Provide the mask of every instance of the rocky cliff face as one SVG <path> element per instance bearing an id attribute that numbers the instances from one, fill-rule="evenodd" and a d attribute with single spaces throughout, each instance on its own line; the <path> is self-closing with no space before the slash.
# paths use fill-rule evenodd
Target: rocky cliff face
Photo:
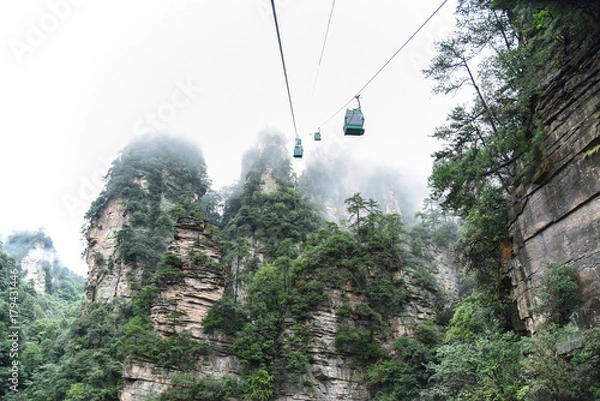
<path id="1" fill-rule="evenodd" d="M 197 369 L 185 372 L 198 378 L 231 376 L 240 377 L 240 361 L 231 353 L 232 339 L 224 335 L 208 335 L 203 332 L 201 322 L 211 305 L 222 296 L 224 289 L 224 273 L 213 262 L 217 262 L 221 256 L 205 224 L 200 224 L 192 220 L 184 219 L 175 227 L 176 235 L 168 249 L 183 260 L 182 277 L 163 283 L 151 309 L 151 320 L 154 330 L 167 337 L 174 332 L 189 331 L 195 339 L 210 345 L 213 351 L 197 360 Z M 313 333 L 308 346 L 311 363 L 309 370 L 299 382 L 284 384 L 280 390 L 277 401 L 322 400 L 338 400 L 342 399 L 367 400 L 370 396 L 364 381 L 358 380 L 360 373 L 352 356 L 341 353 L 335 348 L 335 337 L 341 322 L 338 313 L 342 307 L 353 309 L 365 302 L 364 296 L 355 294 L 352 284 L 348 283 L 342 289 L 331 291 L 328 301 L 312 313 L 304 328 Z M 125 384 L 121 397 L 121 401 L 141 401 L 155 396 L 167 390 L 174 375 L 184 372 L 159 367 L 151 363 L 133 360 L 124 371 Z M 395 337 L 412 334 L 416 323 L 433 318 L 431 301 L 425 292 L 412 288 L 413 294 L 409 300 L 404 312 L 390 319 L 390 327 Z M 444 275 L 449 265 L 448 260 L 437 272 Z M 290 320 L 287 330 L 292 336 L 294 332 L 294 322 Z M 207 255 L 200 264 L 194 262 L 196 255 Z M 351 324 L 361 327 L 369 324 L 359 320 Z M 390 344 L 384 344 L 387 353 L 393 352 Z M 445 284 L 453 281 L 446 276 Z M 263 260 L 263 255 L 255 255 L 259 260 Z M 244 294 L 243 288 L 239 296 Z"/>
<path id="2" fill-rule="evenodd" d="M 121 401 L 142 401 L 156 396 L 167 390 L 174 375 L 183 373 L 190 374 L 198 378 L 209 377 L 240 376 L 240 362 L 231 353 L 232 339 L 224 335 L 208 335 L 203 332 L 201 322 L 212 304 L 222 296 L 225 287 L 224 272 L 218 265 L 221 254 L 206 223 L 200 223 L 193 219 L 182 218 L 175 227 L 175 235 L 168 249 L 182 261 L 181 276 L 160 280 L 160 291 L 152 303 L 150 319 L 154 330 L 165 338 L 176 332 L 187 331 L 198 341 L 208 344 L 211 351 L 197 359 L 197 368 L 191 371 L 182 372 L 174 369 L 162 367 L 147 361 L 133 360 L 128 363 L 123 371 L 124 387 L 120 395 Z M 356 295 L 349 282 L 343 289 L 331 291 L 328 302 L 313 313 L 307 324 L 313 335 L 308 345 L 312 364 L 301 381 L 284 385 L 276 399 L 280 401 L 318 400 L 338 400 L 342 399 L 365 400 L 369 398 L 368 387 L 357 378 L 359 373 L 351 356 L 338 352 L 334 343 L 340 321 L 338 312 L 342 306 L 354 308 L 364 301 L 361 295 Z M 87 260 L 90 265 L 89 284 L 93 289 L 87 292 L 88 301 L 108 302 L 116 299 L 131 300 L 133 293 L 126 277 L 132 272 L 128 266 L 114 263 L 111 271 L 105 262 L 115 260 L 116 234 L 127 220 L 121 200 L 114 200 L 107 203 L 99 217 L 93 221 L 88 234 L 90 249 Z M 403 313 L 391 319 L 390 326 L 395 336 L 410 335 L 418 322 L 433 319 L 433 313 L 428 296 L 424 292 L 414 291 Z M 359 326 L 367 323 L 358 321 L 353 323 Z M 288 331 L 293 332 L 293 325 L 291 321 Z M 391 344 L 384 345 L 391 352 Z"/>
<path id="3" fill-rule="evenodd" d="M 117 234 L 126 222 L 128 217 L 125 212 L 125 200 L 121 198 L 109 200 L 98 216 L 93 219 L 87 232 L 86 238 L 88 243 L 86 254 L 86 262 L 89 267 L 87 280 L 88 284 L 86 292 L 86 305 L 92 302 L 107 302 L 117 298 L 131 299 L 133 294 L 129 285 L 128 274 L 131 270 L 131 266 L 126 265 L 120 261 L 116 252 L 117 244 Z"/>
<path id="4" fill-rule="evenodd" d="M 178 257 L 182 263 L 180 277 L 168 277 L 160 281 L 160 291 L 152 303 L 150 320 L 154 331 L 165 337 L 177 332 L 189 331 L 195 339 L 206 342 L 218 351 L 198 361 L 198 370 L 192 373 L 198 377 L 232 375 L 238 371 L 238 362 L 225 351 L 231 344 L 217 336 L 209 338 L 202 332 L 201 321 L 214 302 L 221 297 L 224 289 L 223 271 L 215 267 L 221 255 L 206 224 L 190 218 L 184 218 L 174 227 L 175 233 L 168 250 Z M 91 222 L 87 232 L 88 249 L 86 255 L 86 261 L 89 267 L 86 305 L 92 302 L 128 302 L 136 295 L 135 283 L 144 270 L 123 262 L 119 254 L 117 236 L 130 217 L 125 211 L 126 200 L 119 198 L 107 200 L 103 208 Z M 125 381 L 120 399 L 129 401 L 146 400 L 158 395 L 167 389 L 173 376 L 182 372 L 157 366 L 149 362 L 134 360 L 125 366 L 123 374 Z"/>
<path id="5" fill-rule="evenodd" d="M 364 296 L 355 294 L 351 284 L 347 283 L 341 290 L 335 290 L 331 291 L 328 302 L 320 308 L 312 313 L 307 328 L 314 334 L 309 344 L 309 353 L 312 361 L 309 370 L 303 377 L 300 383 L 313 383 L 309 386 L 290 383 L 284 387 L 276 401 L 318 400 L 330 401 L 337 400 L 354 400 L 359 401 L 371 399 L 371 393 L 360 376 L 365 372 L 361 372 L 352 356 L 338 351 L 335 345 L 335 339 L 339 326 L 348 322 L 342 322 L 339 316 L 340 309 L 344 307 L 352 309 L 359 308 L 361 304 L 365 302 Z M 389 322 L 394 338 L 405 335 L 412 335 L 415 325 L 426 320 L 433 320 L 433 313 L 429 300 L 416 292 L 409 300 L 404 312 L 391 318 Z M 369 322 L 358 319 L 351 322 L 354 327 L 368 329 Z M 391 343 L 382 344 L 387 354 L 393 354 Z"/>
<path id="6" fill-rule="evenodd" d="M 227 351 L 231 344 L 228 339 L 217 336 L 208 336 L 203 332 L 201 322 L 214 302 L 222 296 L 224 289 L 224 272 L 215 264 L 220 260 L 221 254 L 206 223 L 201 223 L 189 218 L 183 218 L 175 227 L 175 236 L 168 249 L 182 261 L 181 276 L 160 280 L 160 291 L 153 302 L 150 317 L 152 328 L 162 336 L 167 337 L 176 332 L 189 332 L 194 339 L 209 344 L 214 351 L 198 360 L 197 369 L 192 372 L 185 372 L 198 378 L 207 377 L 219 377 L 237 375 L 239 371 L 239 363 L 235 358 L 229 355 Z M 142 401 L 158 395 L 167 389 L 174 374 L 182 374 L 183 372 L 157 366 L 148 362 L 134 360 L 126 366 L 123 375 L 125 383 L 120 400 L 125 401 Z"/>
<path id="7" fill-rule="evenodd" d="M 61 263 L 51 238 L 42 231 L 33 232 L 25 231 L 12 233 L 8 238 L 4 246 L 7 255 L 17 260 L 22 269 L 22 281 L 28 283 L 32 283 L 34 290 L 39 294 L 51 294 L 60 289 L 68 291 L 72 288 L 70 284 L 82 283 L 82 279 L 76 275 Z M 69 283 L 64 287 L 65 283 Z"/>
<path id="8" fill-rule="evenodd" d="M 546 93 L 538 100 L 533 115 L 533 121 L 541 121 L 544 131 L 544 158 L 530 185 L 518 187 L 513 192 L 509 228 L 512 241 L 512 259 L 506 271 L 520 318 L 529 332 L 535 332 L 540 318 L 529 311 L 536 303 L 535 292 L 548 264 L 568 264 L 576 267 L 588 310 L 580 323 L 591 325 L 600 324 L 600 90 L 600 40 L 591 37 L 588 42 L 572 53 L 572 58 L 565 68 L 549 79 Z"/>
<path id="9" fill-rule="evenodd" d="M 338 312 L 343 307 L 355 308 L 365 301 L 362 296 L 354 294 L 353 287 L 349 284 L 341 290 L 331 291 L 329 299 L 322 307 L 314 311 L 305 328 L 313 332 L 308 346 L 311 363 L 309 370 L 298 382 L 284 384 L 275 400 L 279 401 L 322 400 L 368 400 L 370 396 L 367 386 L 360 378 L 360 372 L 352 356 L 339 352 L 335 346 L 335 336 L 341 323 Z M 212 346 L 213 351 L 197 361 L 197 370 L 184 372 L 198 378 L 209 377 L 240 376 L 240 363 L 231 353 L 231 339 L 224 335 L 210 336 L 203 333 L 200 322 L 210 306 L 223 293 L 223 282 L 221 273 L 205 266 L 195 266 L 186 259 L 183 270 L 187 276 L 178 283 L 170 283 L 163 287 L 153 306 L 151 319 L 155 330 L 164 335 L 177 331 L 189 330 L 193 333 L 193 337 Z M 172 376 L 183 372 L 162 368 L 148 362 L 132 361 L 124 370 L 125 385 L 121 397 L 121 401 L 141 401 L 157 395 L 168 389 Z M 434 318 L 430 302 L 426 296 L 416 294 L 411 297 L 403 313 L 390 319 L 390 325 L 395 337 L 412 334 L 417 323 Z M 215 258 L 219 255 L 217 249 L 198 244 L 197 237 L 203 242 L 206 237 L 203 228 L 190 226 L 177 226 L 177 237 L 169 250 L 179 255 L 185 255 L 189 250 L 205 252 Z M 291 320 L 287 330 L 291 335 L 295 331 Z M 174 324 L 172 314 L 177 312 L 181 317 Z M 384 345 L 387 353 L 393 353 L 390 343 Z M 360 327 L 368 323 L 355 321 L 355 326 Z M 186 242 L 192 247 L 182 246 L 180 241 Z"/>
<path id="10" fill-rule="evenodd" d="M 184 218 L 179 221 L 175 228 L 174 239 L 171 243 L 168 250 L 178 256 L 182 262 L 181 276 L 161 281 L 160 293 L 155 300 L 151 309 L 151 320 L 153 324 L 153 329 L 162 335 L 167 336 L 175 332 L 190 331 L 194 337 L 202 338 L 202 328 L 200 323 L 214 302 L 222 297 L 224 286 L 223 270 L 215 265 L 220 261 L 221 254 L 205 222 L 200 223 L 190 218 Z"/>
<path id="11" fill-rule="evenodd" d="M 55 264 L 56 258 L 56 254 L 53 248 L 47 250 L 43 243 L 38 242 L 34 244 L 34 249 L 31 249 L 20 261 L 23 272 L 23 281 L 32 281 L 36 292 L 41 293 L 46 293 L 46 285 L 47 276 L 50 272 L 44 270 L 44 265 L 49 267 Z M 53 280 L 49 276 L 48 279 Z"/>
<path id="12" fill-rule="evenodd" d="M 127 361 L 122 374 L 124 382 L 120 395 L 121 401 L 140 401 L 154 398 L 169 389 L 176 374 L 188 374 L 198 379 L 232 377 L 242 379 L 242 362 L 233 353 L 234 338 L 220 332 L 208 335 L 201 322 L 214 304 L 223 297 L 227 282 L 234 275 L 239 277 L 237 262 L 241 261 L 243 274 L 252 274 L 269 259 L 266 242 L 255 232 L 248 235 L 249 256 L 235 258 L 229 267 L 223 266 L 221 251 L 208 224 L 190 217 L 180 217 L 174 227 L 173 236 L 161 262 L 149 262 L 147 258 L 135 263 L 125 263 L 125 254 L 150 235 L 150 229 L 139 222 L 148 223 L 144 218 L 148 210 L 160 210 L 164 215 L 157 218 L 172 224 L 173 212 L 183 213 L 172 199 L 178 199 L 175 188 L 168 199 L 163 196 L 159 199 L 141 177 L 153 176 L 151 171 L 134 175 L 132 184 L 119 177 L 120 184 L 128 188 L 138 199 L 127 199 L 119 192 L 100 206 L 90 222 L 87 234 L 88 246 L 86 261 L 89 266 L 86 305 L 95 302 L 125 304 L 133 300 L 142 285 L 153 284 L 149 318 L 152 330 L 165 340 L 174 335 L 186 333 L 207 351 L 196 354 L 184 372 L 174 367 L 161 366 L 149 360 L 134 359 Z M 363 373 L 358 367 L 356 355 L 342 352 L 336 348 L 335 339 L 341 327 L 370 330 L 372 315 L 350 312 L 361 310 L 367 302 L 363 289 L 355 289 L 350 281 L 339 288 L 329 288 L 328 297 L 300 324 L 288 315 L 283 324 L 283 333 L 308 339 L 306 345 L 310 367 L 299 380 L 278 386 L 277 401 L 324 400 L 367 400 L 371 396 Z M 392 341 L 399 336 L 412 334 L 417 323 L 434 318 L 432 290 L 421 289 L 415 274 L 399 266 L 394 278 L 397 283 L 407 282 L 408 298 L 402 311 L 388 317 L 385 339 L 381 345 L 386 353 L 393 354 Z M 455 291 L 457 279 L 449 254 L 424 259 L 421 268 L 433 273 L 446 291 Z M 266 163 L 264 169 L 253 172 L 257 190 L 264 196 L 275 196 L 282 189 L 275 177 L 287 176 Z M 386 198 L 386 207 L 398 213 L 396 200 L 390 192 Z M 238 302 L 245 302 L 247 291 L 243 284 L 235 290 Z M 157 203 L 147 210 L 139 206 L 139 199 L 147 199 Z M 167 186 L 175 178 L 161 174 Z M 166 256 L 172 265 L 165 265 Z M 196 202 L 200 195 L 190 200 Z M 311 335 L 302 337 L 307 331 Z"/>
<path id="13" fill-rule="evenodd" d="M 460 277 L 460 268 L 454 260 L 455 257 L 450 249 L 433 249 L 432 252 L 434 259 L 430 270 L 438 282 L 445 291 L 451 294 L 458 294 Z"/>

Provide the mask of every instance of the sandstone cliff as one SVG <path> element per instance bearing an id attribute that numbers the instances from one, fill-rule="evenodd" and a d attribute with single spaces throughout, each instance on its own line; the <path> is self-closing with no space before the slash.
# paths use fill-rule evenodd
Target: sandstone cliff
<path id="1" fill-rule="evenodd" d="M 50 272 L 44 270 L 44 264 L 51 266 L 56 262 L 56 255 L 54 249 L 46 249 L 43 243 L 37 242 L 34 246 L 20 261 L 23 272 L 23 281 L 32 281 L 36 292 L 41 293 L 46 293 L 46 285 L 47 276 Z M 49 276 L 48 279 L 53 280 Z"/>
<path id="2" fill-rule="evenodd" d="M 212 303 L 222 294 L 223 288 L 222 276 L 219 272 L 203 266 L 195 266 L 187 259 L 184 263 L 185 278 L 177 283 L 170 283 L 163 288 L 153 304 L 151 320 L 155 329 L 164 335 L 177 331 L 190 330 L 196 339 L 211 345 L 212 351 L 197 361 L 197 368 L 192 371 L 183 372 L 157 366 L 149 362 L 133 361 L 124 370 L 125 385 L 120 399 L 124 401 L 141 401 L 157 395 L 168 389 L 174 374 L 188 373 L 198 378 L 209 377 L 219 378 L 225 376 L 240 377 L 240 361 L 231 354 L 232 339 L 224 335 L 207 335 L 203 333 L 200 321 Z M 354 295 L 353 287 L 349 284 L 341 290 L 331 291 L 328 302 L 313 312 L 304 327 L 312 333 L 308 346 L 311 363 L 308 371 L 300 381 L 284 384 L 275 400 L 279 401 L 320 400 L 368 400 L 370 396 L 366 383 L 352 355 L 341 353 L 335 347 L 335 337 L 340 324 L 339 312 L 342 307 L 355 308 L 365 301 L 361 295 Z M 412 334 L 415 325 L 420 322 L 434 319 L 430 299 L 422 292 L 411 297 L 403 313 L 390 319 L 390 325 L 395 337 Z M 198 247 L 197 238 L 209 239 L 204 228 L 184 223 L 176 228 L 178 234 L 169 250 L 183 257 L 189 250 L 205 252 L 213 257 L 218 257 L 218 251 L 205 245 Z M 287 329 L 290 334 L 294 333 L 293 321 L 290 321 Z M 369 324 L 359 320 L 351 323 L 359 327 Z M 172 318 L 174 311 L 181 315 L 174 324 Z M 387 353 L 392 353 L 391 344 L 384 344 Z M 187 242 L 191 247 L 181 245 L 180 241 Z"/>
<path id="3" fill-rule="evenodd" d="M 238 362 L 226 352 L 231 342 L 218 336 L 209 337 L 203 333 L 201 322 L 213 303 L 222 296 L 224 289 L 224 281 L 223 272 L 216 263 L 220 260 L 221 254 L 214 241 L 206 223 L 200 223 L 190 218 L 183 218 L 176 224 L 174 238 L 168 249 L 182 261 L 181 275 L 160 281 L 160 291 L 152 303 L 150 319 L 153 329 L 165 338 L 176 332 L 189 331 L 194 339 L 205 342 L 215 350 L 198 361 L 197 369 L 192 372 L 196 377 L 221 377 L 227 375 L 236 375 L 239 370 Z M 141 401 L 158 395 L 167 389 L 174 374 L 184 373 L 176 370 L 160 367 L 148 362 L 133 360 L 126 367 L 123 373 L 125 381 L 120 400 L 125 401 Z"/>
<path id="4" fill-rule="evenodd" d="M 98 216 L 93 219 L 87 232 L 86 237 L 88 244 L 86 252 L 86 262 L 89 267 L 87 280 L 88 284 L 86 292 L 86 305 L 93 301 L 106 302 L 118 298 L 132 299 L 132 292 L 128 285 L 127 273 L 131 268 L 119 260 L 117 252 L 117 233 L 121 230 L 127 219 L 125 211 L 125 200 L 121 198 L 109 200 Z"/>
<path id="5" fill-rule="evenodd" d="M 225 289 L 225 276 L 233 270 L 233 266 L 225 270 L 217 265 L 222 256 L 206 223 L 201 223 L 189 218 L 182 218 L 175 227 L 175 235 L 168 249 L 182 261 L 181 276 L 161 281 L 160 291 L 152 303 L 150 320 L 155 331 L 165 338 L 176 332 L 186 331 L 191 333 L 194 339 L 208 345 L 211 351 L 197 359 L 196 369 L 184 372 L 163 367 L 144 361 L 134 360 L 128 363 L 123 373 L 125 381 L 120 400 L 125 401 L 143 401 L 167 391 L 174 375 L 185 373 L 199 379 L 204 378 L 241 377 L 241 362 L 234 356 L 231 348 L 234 339 L 223 334 L 205 334 L 201 322 L 212 305 L 222 296 Z M 279 401 L 320 400 L 367 400 L 370 396 L 365 380 L 352 355 L 343 353 L 336 349 L 335 336 L 341 324 L 367 328 L 370 321 L 358 319 L 340 319 L 341 308 L 355 309 L 365 302 L 364 296 L 348 282 L 340 289 L 330 291 L 327 301 L 311 313 L 308 320 L 301 328 L 311 333 L 310 339 L 306 345 L 311 362 L 308 370 L 299 381 L 284 383 L 275 399 Z M 399 336 L 412 334 L 416 324 L 434 317 L 431 294 L 415 285 L 411 285 L 411 294 L 402 313 L 390 318 L 389 325 L 393 334 L 387 343 L 383 344 L 386 353 L 393 353 L 391 341 Z M 443 287 L 452 292 L 456 290 L 457 282 L 456 269 L 453 265 L 449 254 L 441 254 L 431 260 L 426 268 L 434 272 Z M 271 169 L 267 168 L 261 177 L 260 189 L 262 193 L 269 194 L 277 190 Z M 251 258 L 262 264 L 266 257 L 260 253 L 260 241 L 253 239 L 250 250 Z M 108 222 L 108 212 L 103 213 L 97 224 L 105 220 L 103 227 L 114 229 L 119 219 L 113 221 L 112 227 Z M 293 320 L 288 320 L 285 329 L 292 337 L 297 329 Z M 90 231 L 95 233 L 94 238 L 111 238 L 110 232 Z M 238 296 L 243 299 L 246 291 L 240 287 Z M 100 252 L 99 242 L 94 242 L 95 250 Z M 104 249 L 111 249 L 105 240 Z M 114 284 L 124 280 L 113 279 Z M 112 203 L 107 209 L 116 207 Z M 402 276 L 402 272 L 398 270 L 397 275 Z"/>
<path id="6" fill-rule="evenodd" d="M 51 294 L 58 290 L 65 290 L 71 292 L 62 285 L 69 287 L 68 282 L 77 283 L 83 283 L 83 279 L 76 275 L 63 265 L 59 259 L 55 248 L 52 239 L 42 231 L 32 232 L 22 231 L 11 234 L 4 245 L 7 255 L 17 260 L 21 267 L 23 276 L 22 277 L 23 282 L 32 283 L 33 287 L 38 294 Z"/>
<path id="7" fill-rule="evenodd" d="M 334 223 L 327 227 L 305 198 L 296 191 L 294 177 L 282 138 L 267 137 L 254 156 L 245 158 L 244 184 L 232 193 L 223 213 L 219 239 L 205 219 L 216 214 L 202 197 L 209 187 L 202 160 L 197 154 L 186 154 L 187 145 L 160 139 L 131 145 L 112 166 L 106 187 L 88 213 L 86 262 L 89 266 L 85 310 L 92 314 L 96 307 L 113 315 L 121 347 L 115 351 L 119 358 L 125 356 L 119 398 L 123 401 L 140 401 L 181 390 L 178 379 L 200 386 L 233 384 L 232 394 L 247 394 L 253 375 L 264 372 L 271 381 L 269 397 L 279 401 L 306 400 L 367 400 L 372 396 L 363 361 L 395 356 L 394 341 L 402 335 L 412 336 L 418 323 L 435 319 L 435 305 L 444 301 L 444 291 L 456 292 L 457 274 L 449 252 L 436 250 L 431 243 L 420 245 L 421 252 L 412 252 L 409 238 L 398 215 L 386 215 L 371 204 L 372 224 L 369 234 L 374 241 L 363 241 L 357 230 L 352 232 Z M 397 197 L 383 186 L 386 211 L 399 212 Z"/>
<path id="8" fill-rule="evenodd" d="M 532 121 L 540 121 L 544 131 L 544 157 L 530 185 L 517 187 L 512 194 L 509 229 L 512 241 L 512 259 L 506 272 L 510 280 L 511 290 L 521 319 L 529 332 L 535 332 L 541 317 L 532 315 L 531 309 L 536 303 L 535 292 L 548 264 L 567 264 L 576 267 L 587 311 L 578 323 L 586 325 L 597 325 L 600 321 L 600 154 L 598 150 L 600 143 L 600 41 L 596 36 L 577 49 L 572 49 L 571 58 L 563 69 L 548 79 L 547 90 L 537 101 L 532 117 Z"/>

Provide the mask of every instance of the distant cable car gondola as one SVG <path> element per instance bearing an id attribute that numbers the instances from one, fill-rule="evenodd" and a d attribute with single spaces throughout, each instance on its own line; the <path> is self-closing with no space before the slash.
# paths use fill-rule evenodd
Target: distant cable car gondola
<path id="1" fill-rule="evenodd" d="M 344 135 L 351 136 L 360 136 L 364 134 L 364 117 L 362 113 L 360 104 L 359 95 L 357 95 L 356 98 L 358 102 L 358 108 L 354 109 L 347 109 L 344 121 Z"/>
<path id="2" fill-rule="evenodd" d="M 321 135 L 320 130 L 314 133 L 314 140 L 317 141 L 321 141 Z"/>
<path id="3" fill-rule="evenodd" d="M 302 158 L 303 154 L 303 149 L 301 143 L 301 139 L 297 138 L 296 137 L 295 144 L 293 153 L 293 157 L 296 158 Z"/>

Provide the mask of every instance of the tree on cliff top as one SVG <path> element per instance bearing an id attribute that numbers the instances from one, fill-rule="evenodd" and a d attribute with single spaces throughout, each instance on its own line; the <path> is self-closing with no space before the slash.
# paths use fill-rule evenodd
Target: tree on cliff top
<path id="1" fill-rule="evenodd" d="M 7 255 L 13 258 L 19 263 L 32 251 L 39 247 L 43 250 L 49 252 L 48 260 L 43 259 L 38 261 L 37 268 L 44 272 L 45 291 L 48 295 L 57 292 L 60 297 L 67 300 L 74 300 L 81 292 L 84 286 L 84 278 L 76 274 L 67 268 L 56 258 L 50 263 L 51 258 L 55 255 L 55 248 L 52 240 L 47 234 L 40 230 L 36 231 L 21 231 L 15 232 L 9 235 L 4 246 Z"/>
<path id="2" fill-rule="evenodd" d="M 465 88 L 472 89 L 473 100 L 469 104 L 457 106 L 450 114 L 446 125 L 437 129 L 434 136 L 444 141 L 444 148 L 434 154 L 435 160 L 430 182 L 434 197 L 447 210 L 454 212 L 464 220 L 459 248 L 478 285 L 474 295 L 463 300 L 451 320 L 445 344 L 437 350 L 438 362 L 430 365 L 433 374 L 430 388 L 420 395 L 427 400 L 565 400 L 598 399 L 598 391 L 591 383 L 597 382 L 598 368 L 590 369 L 590 361 L 597 361 L 598 343 L 580 350 L 558 351 L 560 342 L 542 331 L 531 346 L 511 332 L 510 304 L 500 285 L 500 251 L 502 242 L 507 240 L 509 188 L 529 183 L 545 149 L 541 147 L 544 131 L 539 122 L 532 120 L 539 96 L 549 91 L 550 78 L 569 73 L 571 52 L 592 42 L 597 46 L 600 29 L 600 3 L 587 1 L 529 0 L 464 0 L 458 5 L 458 31 L 448 39 L 438 44 L 439 52 L 425 74 L 437 80 L 437 91 L 448 93 Z M 544 286 L 554 288 L 545 298 L 548 314 L 563 324 L 578 300 L 572 270 L 551 276 Z M 598 335 L 593 333 L 587 337 L 593 339 Z"/>
<path id="3" fill-rule="evenodd" d="M 447 210 L 454 212 L 464 219 L 462 247 L 465 262 L 476 275 L 480 284 L 489 289 L 497 285 L 501 243 L 508 240 L 507 225 L 509 188 L 529 182 L 543 154 L 541 147 L 543 131 L 538 122 L 530 120 L 535 100 L 545 89 L 546 78 L 552 70 L 560 70 L 568 60 L 565 52 L 573 49 L 593 32 L 600 32 L 600 5 L 587 2 L 504 0 L 463 0 L 457 8 L 457 31 L 438 44 L 438 53 L 425 73 L 436 81 L 436 91 L 446 93 L 469 89 L 473 97 L 471 103 L 455 107 L 447 117 L 447 124 L 437 129 L 433 136 L 443 141 L 443 149 L 434 153 L 434 167 L 429 180 L 433 197 Z M 524 161 L 524 168 L 517 168 L 517 161 Z"/>
<path id="4" fill-rule="evenodd" d="M 118 158 L 114 160 L 110 169 L 105 178 L 108 182 L 99 197 L 93 202 L 85 217 L 90 220 L 97 215 L 108 200 L 122 197 L 126 199 L 129 211 L 134 213 L 140 198 L 149 197 L 153 206 L 160 205 L 161 196 L 174 203 L 178 203 L 182 195 L 187 203 L 192 203 L 204 195 L 210 187 L 210 181 L 207 176 L 205 161 L 199 149 L 188 141 L 173 137 L 160 136 L 156 137 L 144 138 L 133 141 L 122 150 Z M 149 210 L 156 213 L 157 209 Z"/>
<path id="5" fill-rule="evenodd" d="M 278 133 L 264 132 L 259 135 L 255 148 L 247 151 L 243 158 L 241 183 L 234 189 L 226 202 L 222 220 L 223 228 L 223 240 L 231 241 L 244 236 L 260 242 L 266 247 L 262 251 L 269 257 L 274 257 L 280 242 L 289 239 L 295 244 L 303 241 L 308 233 L 314 231 L 318 226 L 321 220 L 305 198 L 296 189 L 296 178 L 293 172 L 285 137 Z M 274 179 L 275 187 L 265 192 L 261 187 L 269 179 Z"/>
<path id="6" fill-rule="evenodd" d="M 173 273 L 179 266 L 179 260 L 172 254 L 165 254 L 169 243 L 173 239 L 174 225 L 179 217 L 190 215 L 202 220 L 212 211 L 202 198 L 210 186 L 204 160 L 199 150 L 189 143 L 180 139 L 164 137 L 156 137 L 137 140 L 128 145 L 114 162 L 107 176 L 106 186 L 86 215 L 89 224 L 95 224 L 94 220 L 110 200 L 119 199 L 123 202 L 127 220 L 116 234 L 117 244 L 116 253 L 95 267 L 108 270 L 120 262 L 137 269 L 136 274 L 128 283 L 135 294 L 131 303 L 108 303 L 92 302 L 86 306 L 86 312 L 61 335 L 62 357 L 40 367 L 33 377 L 31 388 L 26 392 L 29 400 L 61 399 L 74 400 L 80 399 L 110 401 L 117 399 L 123 382 L 122 373 L 124 360 L 133 356 L 161 361 L 163 365 L 183 364 L 195 356 L 199 346 L 194 342 L 186 342 L 184 336 L 173 337 L 170 341 L 162 341 L 151 329 L 149 318 L 150 305 L 158 290 L 156 283 L 164 272 Z"/>
<path id="7" fill-rule="evenodd" d="M 150 276 L 154 273 L 148 270 L 157 265 L 171 238 L 174 224 L 179 217 L 190 215 L 202 220 L 214 214 L 213 205 L 201 199 L 209 189 L 210 182 L 206 174 L 206 165 L 201 152 L 193 144 L 178 138 L 160 136 L 140 139 L 128 144 L 114 162 L 106 177 L 107 182 L 105 187 L 86 215 L 89 225 L 96 218 L 110 199 L 123 199 L 127 221 L 117 234 L 118 248 L 118 257 L 128 264 L 137 265 L 142 263 L 145 267 L 144 273 Z"/>

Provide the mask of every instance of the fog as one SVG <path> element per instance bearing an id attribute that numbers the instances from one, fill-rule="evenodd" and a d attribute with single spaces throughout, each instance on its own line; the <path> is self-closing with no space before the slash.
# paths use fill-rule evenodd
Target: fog
<path id="1" fill-rule="evenodd" d="M 195 1 L 142 0 L 93 2 L 32 0 L 0 3 L 0 31 L 6 43 L 0 49 L 0 106 L 3 126 L 0 147 L 0 168 L 3 188 L 0 199 L 0 232 L 5 236 L 16 230 L 45 230 L 52 238 L 60 259 L 83 276 L 87 269 L 81 258 L 83 216 L 104 185 L 103 179 L 120 149 L 138 136 L 161 131 L 189 139 L 202 149 L 214 189 L 233 184 L 240 176 L 243 155 L 260 131 L 283 132 L 290 155 L 295 140 L 269 0 Z M 366 120 L 364 137 L 346 139 L 341 131 L 343 113 L 335 114 L 361 88 L 442 1 L 402 2 L 387 0 L 337 2 L 316 85 L 313 89 L 331 3 L 323 0 L 277 0 L 277 10 L 300 137 L 304 145 L 304 157 L 291 163 L 297 176 L 325 167 L 330 180 L 338 181 L 333 197 L 343 198 L 346 188 L 366 192 L 376 177 L 390 176 L 403 211 L 417 208 L 427 193 L 426 182 L 431 166 L 431 155 L 438 145 L 430 136 L 456 100 L 432 95 L 432 85 L 421 74 L 435 53 L 434 43 L 453 29 L 455 2 L 448 2 L 438 14 L 362 93 L 361 101 Z M 321 128 L 323 142 L 314 143 L 311 133 Z"/>
<path id="2" fill-rule="evenodd" d="M 299 186 L 301 191 L 306 193 L 320 203 L 326 205 L 327 217 L 334 221 L 340 217 L 345 209 L 344 200 L 359 192 L 365 199 L 371 198 L 377 201 L 383 212 L 401 214 L 406 222 L 411 222 L 416 211 L 420 210 L 422 203 L 428 192 L 422 181 L 410 175 L 403 167 L 401 163 L 395 164 L 388 160 L 376 160 L 355 153 L 349 149 L 341 149 L 337 152 L 326 152 L 324 147 L 316 150 L 314 155 L 306 162 L 304 170 L 299 178 Z M 361 139 L 351 138 L 352 142 Z"/>

